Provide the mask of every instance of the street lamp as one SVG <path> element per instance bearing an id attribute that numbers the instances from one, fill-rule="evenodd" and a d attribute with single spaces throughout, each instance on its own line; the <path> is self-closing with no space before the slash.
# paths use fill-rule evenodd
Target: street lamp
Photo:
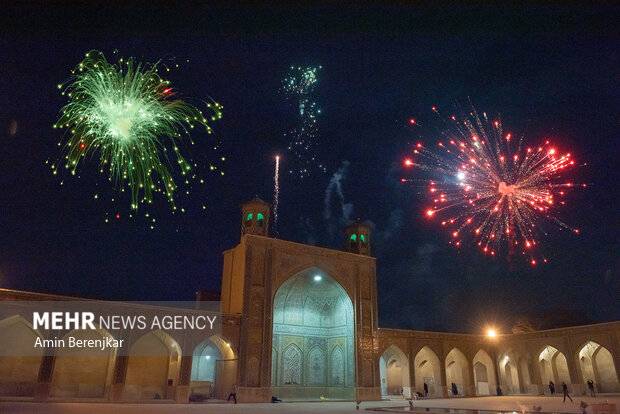
<path id="1" fill-rule="evenodd" d="M 497 349 L 496 343 L 496 339 L 498 335 L 497 331 L 493 328 L 489 328 L 487 331 L 487 336 L 490 340 L 493 355 L 492 356 L 494 368 L 496 379 L 496 392 L 498 396 L 502 395 L 500 384 L 499 365 Z"/>

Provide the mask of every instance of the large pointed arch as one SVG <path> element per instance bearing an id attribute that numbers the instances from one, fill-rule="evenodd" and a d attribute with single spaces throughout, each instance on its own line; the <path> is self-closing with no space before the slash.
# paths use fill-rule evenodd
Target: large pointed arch
<path id="1" fill-rule="evenodd" d="M 455 347 L 447 355 L 445 360 L 446 372 L 446 380 L 449 390 L 451 390 L 451 384 L 454 383 L 457 388 L 458 395 L 467 395 L 470 386 L 469 365 L 467 359 L 461 350 Z"/>
<path id="2" fill-rule="evenodd" d="M 497 386 L 495 375 L 494 362 L 487 352 L 481 348 L 476 354 L 472 360 L 474 377 L 474 383 L 476 391 L 476 395 L 496 395 L 495 391 Z"/>
<path id="3" fill-rule="evenodd" d="M 57 349 L 52 377 L 50 396 L 62 398 L 106 398 L 111 382 L 116 353 L 116 348 L 107 348 L 103 349 L 95 347 L 72 348 L 65 346 Z M 104 341 L 108 338 L 114 339 L 112 335 L 105 329 L 86 330 L 76 329 L 67 333 L 62 339 L 67 343 L 70 337 L 80 340 L 86 340 Z"/>
<path id="4" fill-rule="evenodd" d="M 202 396 L 204 398 L 212 398 L 218 396 L 218 398 L 223 398 L 226 391 L 230 389 L 235 381 L 232 377 L 236 375 L 237 361 L 233 350 L 228 342 L 218 335 L 214 335 L 205 339 L 196 346 L 193 351 L 192 356 L 191 383 L 191 394 Z"/>
<path id="5" fill-rule="evenodd" d="M 543 384 L 549 384 L 549 382 L 553 382 L 556 386 L 556 391 L 562 382 L 570 383 L 570 377 L 566 358 L 563 353 L 553 346 L 551 345 L 546 345 L 539 354 L 538 358 L 541 376 Z"/>
<path id="6" fill-rule="evenodd" d="M 0 321 L 0 345 L 3 350 L 3 356 L 0 356 L 0 396 L 32 397 L 37 379 L 44 351 L 44 347 L 34 347 L 35 341 L 44 339 L 40 332 L 34 329 L 26 319 L 19 315 L 14 315 Z"/>
<path id="7" fill-rule="evenodd" d="M 157 330 L 146 333 L 133 343 L 130 348 L 127 366 L 127 370 L 123 392 L 123 400 L 139 400 L 170 399 L 174 398 L 174 390 L 178 381 L 181 358 L 181 348 L 172 337 L 162 330 Z"/>
<path id="8" fill-rule="evenodd" d="M 505 379 L 506 389 L 504 392 L 506 394 L 520 394 L 520 385 L 518 375 L 518 369 L 515 363 L 508 359 L 504 359 L 501 364 L 502 368 L 502 374 Z"/>
<path id="9" fill-rule="evenodd" d="M 416 390 L 422 393 L 424 389 L 424 384 L 426 384 L 429 392 L 429 396 L 441 395 L 441 364 L 439 359 L 434 351 L 429 346 L 425 345 L 418 352 L 414 358 L 414 368 L 416 385 Z"/>
<path id="10" fill-rule="evenodd" d="M 351 298 L 344 288 L 327 272 L 316 267 L 309 267 L 284 281 L 274 294 L 273 307 L 272 376 L 272 386 L 273 394 L 286 399 L 302 398 L 307 399 L 318 399 L 322 396 L 334 399 L 354 397 L 354 314 Z"/>
<path id="11" fill-rule="evenodd" d="M 409 360 L 403 351 L 396 345 L 390 345 L 383 353 L 380 358 L 381 391 L 383 396 L 392 395 L 403 395 L 407 398 L 411 398 L 410 373 Z"/>
<path id="12" fill-rule="evenodd" d="M 590 340 L 583 345 L 578 351 L 579 361 L 584 383 L 590 380 L 594 383 L 595 391 L 608 393 L 620 391 L 620 384 L 618 381 L 617 371 L 613 359 L 613 357 L 609 350 L 596 342 Z"/>

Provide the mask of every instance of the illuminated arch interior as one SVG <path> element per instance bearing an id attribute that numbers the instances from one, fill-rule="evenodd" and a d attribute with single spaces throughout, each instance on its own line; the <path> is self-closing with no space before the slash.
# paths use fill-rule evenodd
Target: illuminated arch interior
<path id="1" fill-rule="evenodd" d="M 556 387 L 556 393 L 559 388 L 559 385 L 563 382 L 568 384 L 571 383 L 566 358 L 563 353 L 556 348 L 550 345 L 548 345 L 543 349 L 539 355 L 539 365 L 543 384 L 547 384 L 551 381 L 553 381 Z"/>
<path id="2" fill-rule="evenodd" d="M 496 384 L 494 368 L 494 363 L 492 359 L 485 350 L 480 349 L 473 358 L 473 363 L 474 383 L 477 395 L 494 395 L 496 392 Z"/>
<path id="3" fill-rule="evenodd" d="M 434 351 L 428 346 L 423 346 L 414 358 L 416 389 L 421 392 L 424 390 L 424 385 L 426 382 L 429 392 L 429 397 L 440 393 L 441 369 L 441 365 L 439 359 Z"/>
<path id="4" fill-rule="evenodd" d="M 380 358 L 380 366 L 381 388 L 382 395 L 401 395 L 401 391 L 406 398 L 411 398 L 411 393 L 409 377 L 410 368 L 408 359 L 404 352 L 397 346 L 392 345 L 385 350 Z"/>
<path id="5" fill-rule="evenodd" d="M 354 397 L 353 334 L 353 306 L 348 294 L 330 275 L 317 268 L 309 268 L 288 279 L 277 291 L 274 298 L 272 378 L 273 393 L 281 398 L 296 399 L 327 397 L 334 399 Z"/>
<path id="6" fill-rule="evenodd" d="M 604 347 L 593 341 L 589 341 L 579 350 L 579 359 L 583 377 L 584 384 L 589 380 L 594 381 L 595 390 L 599 392 L 605 392 L 607 393 L 620 391 L 620 386 L 611 353 Z"/>

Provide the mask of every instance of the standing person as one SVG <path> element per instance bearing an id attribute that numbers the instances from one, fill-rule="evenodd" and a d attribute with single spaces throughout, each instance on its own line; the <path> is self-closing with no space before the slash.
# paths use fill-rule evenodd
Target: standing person
<path id="1" fill-rule="evenodd" d="M 566 398 L 567 396 L 572 403 L 573 401 L 568 392 L 568 389 L 566 384 L 564 383 L 566 382 L 562 382 L 562 387 L 564 396 L 563 397 L 563 402 L 565 402 Z"/>
<path id="2" fill-rule="evenodd" d="M 596 397 L 595 393 L 593 380 L 589 379 L 587 382 L 588 388 L 589 388 L 591 397 Z"/>
<path id="3" fill-rule="evenodd" d="M 555 383 L 554 385 L 553 381 L 549 381 L 549 388 L 551 396 L 554 396 L 555 392 Z"/>
<path id="4" fill-rule="evenodd" d="M 428 387 L 427 383 L 424 383 L 424 395 L 425 397 L 428 396 Z"/>
<path id="5" fill-rule="evenodd" d="M 237 385 L 235 384 L 233 384 L 231 391 L 231 392 L 228 397 L 227 401 L 230 401 L 231 396 L 234 400 L 235 405 L 237 402 L 236 396 L 237 392 Z"/>

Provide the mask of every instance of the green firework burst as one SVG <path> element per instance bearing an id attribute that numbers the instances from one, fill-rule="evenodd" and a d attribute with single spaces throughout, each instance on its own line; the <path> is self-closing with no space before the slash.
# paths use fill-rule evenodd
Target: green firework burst
<path id="1" fill-rule="evenodd" d="M 132 196 L 131 209 L 137 209 L 139 202 L 152 203 L 153 193 L 158 192 L 165 194 L 174 208 L 173 196 L 176 186 L 173 176 L 177 168 L 182 176 L 188 176 L 191 166 L 181 154 L 180 148 L 187 140 L 192 143 L 188 130 L 198 124 L 204 126 L 208 133 L 212 133 L 207 117 L 196 107 L 180 99 L 172 99 L 175 94 L 169 82 L 159 75 L 159 62 L 152 64 L 134 63 L 133 59 L 124 60 L 120 57 L 117 64 L 109 63 L 101 51 L 91 51 L 73 71 L 70 79 L 64 84 L 57 86 L 70 101 L 63 107 L 61 117 L 53 128 L 67 128 L 69 133 L 65 143 L 65 166 L 73 175 L 87 156 L 99 159 L 100 173 L 109 172 L 109 180 L 116 185 L 128 185 Z M 221 119 L 221 107 L 217 102 L 205 104 L 212 113 L 209 120 Z M 53 165 L 53 171 L 57 173 L 58 165 Z"/>

